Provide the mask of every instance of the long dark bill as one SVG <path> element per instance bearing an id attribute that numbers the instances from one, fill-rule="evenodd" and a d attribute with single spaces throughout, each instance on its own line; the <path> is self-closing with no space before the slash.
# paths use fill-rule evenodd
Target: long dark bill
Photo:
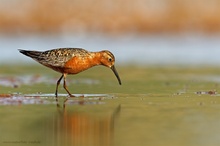
<path id="1" fill-rule="evenodd" d="M 111 67 L 111 68 L 117 78 L 120 85 L 121 85 L 121 81 L 116 69 L 114 65 Z"/>

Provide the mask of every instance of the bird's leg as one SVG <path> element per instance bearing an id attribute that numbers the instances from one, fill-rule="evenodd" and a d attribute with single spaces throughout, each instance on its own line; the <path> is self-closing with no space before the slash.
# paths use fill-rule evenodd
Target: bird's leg
<path id="1" fill-rule="evenodd" d="M 62 75 L 64 76 L 64 80 L 63 85 L 64 89 L 66 90 L 70 97 L 76 97 L 70 93 L 67 88 L 66 83 L 66 74 Z"/>
<path id="2" fill-rule="evenodd" d="M 57 106 L 59 106 L 58 101 L 57 95 L 58 89 L 59 84 L 60 86 L 60 81 L 62 80 L 63 76 L 63 74 L 57 82 L 56 90 L 55 94 L 56 98 Z"/>
<path id="3" fill-rule="evenodd" d="M 62 75 L 57 82 L 55 95 L 57 97 L 58 95 L 57 91 L 58 93 L 58 87 L 60 83 L 60 82 L 64 76 L 63 73 Z"/>

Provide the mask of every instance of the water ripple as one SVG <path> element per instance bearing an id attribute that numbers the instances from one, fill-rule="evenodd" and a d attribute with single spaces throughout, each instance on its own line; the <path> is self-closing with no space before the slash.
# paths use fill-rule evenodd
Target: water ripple
<path id="1" fill-rule="evenodd" d="M 56 104 L 56 102 L 54 94 L 50 93 L 46 94 L 0 94 L 0 105 L 20 105 L 37 104 Z M 65 104 L 76 105 L 84 105 L 91 104 L 89 105 L 98 104 L 102 104 L 106 103 L 102 100 L 109 99 L 117 98 L 112 95 L 106 94 L 75 94 L 73 95 L 77 97 L 69 97 L 68 100 L 66 100 Z M 59 94 L 59 99 L 63 100 L 63 97 L 65 100 L 68 95 L 66 94 Z"/>

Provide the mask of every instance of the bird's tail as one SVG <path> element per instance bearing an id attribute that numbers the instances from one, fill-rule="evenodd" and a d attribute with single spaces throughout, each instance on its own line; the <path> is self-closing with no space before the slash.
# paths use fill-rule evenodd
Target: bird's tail
<path id="1" fill-rule="evenodd" d="M 27 50 L 18 49 L 20 53 L 24 54 L 25 55 L 34 59 L 37 59 L 39 57 L 42 52 L 37 51 L 33 51 Z"/>

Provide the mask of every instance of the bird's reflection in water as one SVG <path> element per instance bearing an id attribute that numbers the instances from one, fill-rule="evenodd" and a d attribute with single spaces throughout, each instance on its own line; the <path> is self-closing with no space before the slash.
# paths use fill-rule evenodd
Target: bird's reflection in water
<path id="1" fill-rule="evenodd" d="M 117 118 L 119 115 L 121 107 L 119 104 L 118 106 L 114 108 L 111 112 L 107 111 L 105 114 L 97 115 L 94 111 L 93 113 L 87 112 L 75 112 L 70 110 L 66 110 L 69 108 L 56 108 L 58 109 L 56 113 L 49 119 L 46 122 L 46 128 L 47 142 L 53 145 L 66 145 L 89 146 L 108 146 L 113 145 L 114 130 L 115 122 Z"/>

